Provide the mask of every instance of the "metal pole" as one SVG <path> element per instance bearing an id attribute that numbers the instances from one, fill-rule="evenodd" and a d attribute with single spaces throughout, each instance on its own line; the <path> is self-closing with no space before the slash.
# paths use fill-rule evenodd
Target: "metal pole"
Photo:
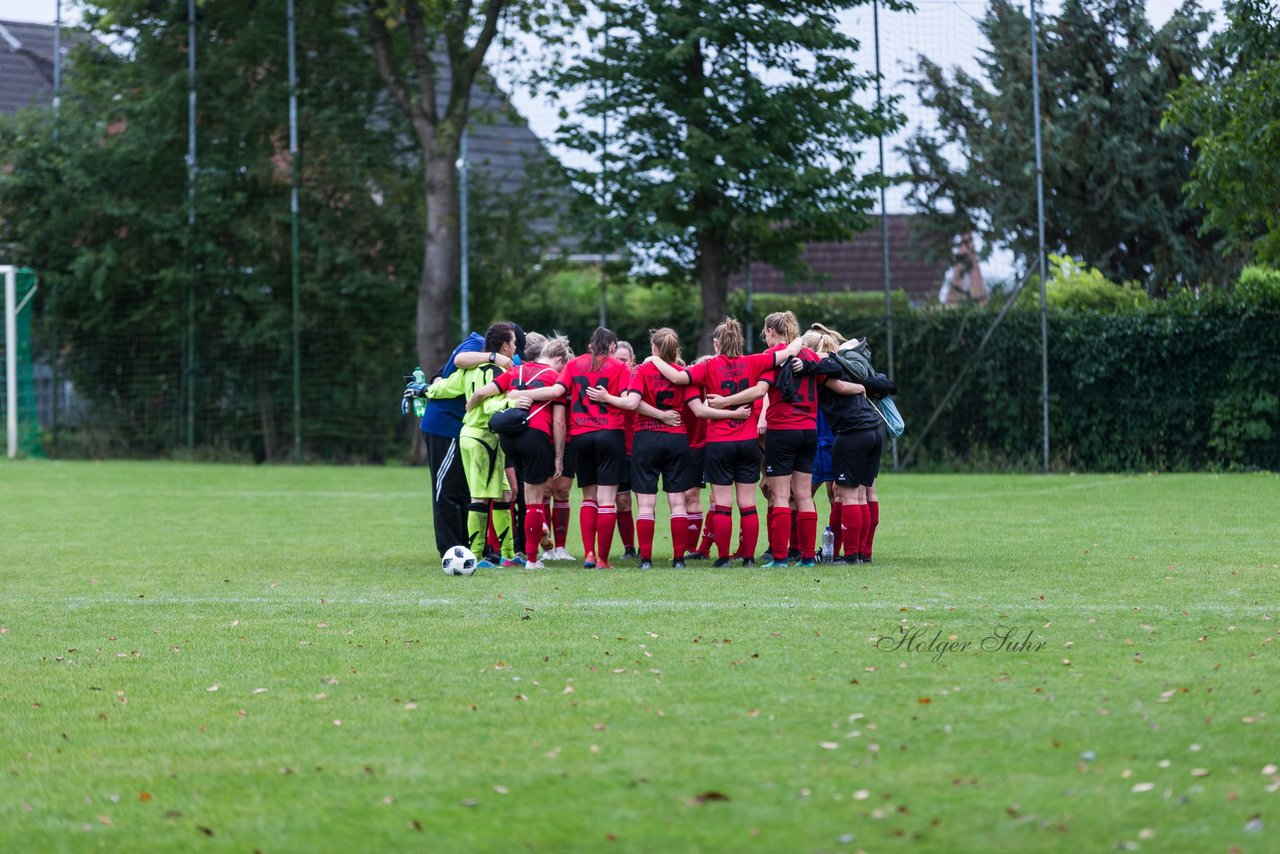
<path id="1" fill-rule="evenodd" d="M 16 458 L 18 447 L 18 406 L 17 365 L 18 349 L 16 315 L 16 268 L 12 266 L 0 267 L 0 272 L 4 277 L 5 376 L 6 380 L 6 414 L 7 456 L 11 459 Z"/>
<path id="2" fill-rule="evenodd" d="M 887 345 L 887 374 L 890 379 L 894 379 L 893 317 L 892 313 L 891 292 L 889 225 L 888 218 L 885 181 L 885 163 L 883 129 L 884 108 L 882 88 L 880 37 L 878 10 L 878 0 L 873 1 L 873 17 L 876 75 L 876 98 L 877 110 L 881 123 L 877 133 L 879 157 L 882 252 L 882 268 Z M 900 470 L 898 440 L 891 436 L 890 441 L 893 468 L 895 472 Z"/>
<path id="3" fill-rule="evenodd" d="M 604 59 L 606 71 L 603 82 L 605 108 L 602 113 L 601 160 L 601 178 L 600 199 L 605 208 L 604 215 L 608 214 L 607 200 L 608 158 L 608 114 L 609 82 L 607 73 L 609 57 L 608 53 L 610 45 L 609 22 L 606 14 L 604 37 Z M 600 237 L 599 326 L 607 326 L 607 291 L 605 243 L 605 227 L 602 221 L 600 231 Z"/>
<path id="4" fill-rule="evenodd" d="M 58 289 L 56 276 L 51 283 L 50 296 L 46 310 L 51 318 L 52 338 L 50 345 L 51 381 L 50 410 L 50 454 L 55 456 L 58 431 L 59 375 L 58 367 L 60 353 L 57 296 Z M 52 104 L 54 121 L 53 130 L 53 144 L 55 155 L 59 154 L 60 138 L 61 73 L 62 59 L 61 39 L 62 17 L 62 0 L 56 0 L 54 43 L 54 87 Z M 57 161 L 60 170 L 60 156 Z"/>
<path id="5" fill-rule="evenodd" d="M 196 138 L 196 105 L 197 101 L 196 84 L 196 0 L 188 0 L 188 141 L 187 169 L 188 181 L 188 267 L 186 308 L 187 318 L 186 330 L 187 342 L 186 367 L 187 381 L 186 442 L 189 452 L 194 452 L 195 410 L 195 278 L 199 265 L 195 260 L 196 212 L 196 179 L 197 161 Z"/>
<path id="6" fill-rule="evenodd" d="M 62 17 L 61 13 L 62 5 L 61 0 L 56 1 L 54 40 L 54 69 L 52 106 L 54 117 L 54 141 L 56 146 L 59 134 L 61 71 L 62 58 L 61 39 Z"/>
<path id="7" fill-rule="evenodd" d="M 299 272 L 299 206 L 298 195 L 300 176 L 297 124 L 297 92 L 294 0 L 287 0 L 289 104 L 291 184 L 290 203 L 291 238 L 292 343 L 294 462 L 300 464 L 302 455 L 301 406 L 300 326 L 301 320 Z"/>
<path id="8" fill-rule="evenodd" d="M 1042 406 L 1043 428 L 1043 467 L 1046 474 L 1049 470 L 1049 389 L 1047 311 L 1045 248 L 1045 209 L 1043 179 L 1043 163 L 1041 133 L 1041 115 L 1039 89 L 1036 0 L 1030 0 L 1030 20 L 1035 157 L 1038 236 L 1038 258 L 1040 290 L 1042 347 Z"/>
<path id="9" fill-rule="evenodd" d="M 460 145 L 460 156 L 457 164 L 460 175 L 459 183 L 460 191 L 460 280 L 461 304 L 461 334 L 464 339 L 470 333 L 468 240 L 468 132 L 465 128 L 462 133 Z"/>

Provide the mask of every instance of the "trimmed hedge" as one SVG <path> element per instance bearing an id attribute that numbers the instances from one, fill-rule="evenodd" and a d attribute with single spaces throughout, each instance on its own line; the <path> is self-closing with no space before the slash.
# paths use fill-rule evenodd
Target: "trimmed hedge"
<path id="1" fill-rule="evenodd" d="M 1094 471 L 1280 470 L 1280 309 L 1247 310 L 1220 302 L 1189 306 L 1168 303 L 1128 314 L 1051 311 L 1049 318 L 1050 451 L 1052 469 Z M 1038 311 L 1013 310 L 989 341 L 983 355 L 914 455 L 920 468 L 1036 470 L 1043 464 L 1041 337 Z M 895 313 L 895 373 L 900 392 L 896 399 L 909 428 L 900 443 L 903 458 L 994 320 L 995 310 L 959 310 Z M 883 368 L 884 318 L 837 320 L 840 331 L 868 329 L 877 364 Z"/>
<path id="2" fill-rule="evenodd" d="M 1104 313 L 1051 307 L 1049 316 L 1051 468 L 1061 471 L 1162 471 L 1280 469 L 1280 291 L 1265 276 L 1250 289 L 1201 299 L 1186 296 Z M 915 452 L 913 469 L 1037 471 L 1042 467 L 1041 340 L 1038 305 L 1012 309 L 956 395 Z M 997 306 L 911 309 L 901 291 L 893 295 L 895 373 L 900 392 L 896 400 L 908 424 L 899 446 L 902 460 L 997 316 Z M 672 325 L 686 342 L 700 329 L 698 299 L 693 286 L 619 284 L 610 289 L 610 326 L 644 358 L 648 329 Z M 795 310 L 803 328 L 818 320 L 847 335 L 871 338 L 874 363 L 886 368 L 884 295 L 832 293 L 807 295 L 756 294 L 752 315 L 757 332 L 769 311 Z M 580 353 L 597 321 L 598 277 L 573 273 L 510 306 L 527 329 L 566 332 Z M 741 294 L 733 294 L 729 308 L 745 323 Z"/>

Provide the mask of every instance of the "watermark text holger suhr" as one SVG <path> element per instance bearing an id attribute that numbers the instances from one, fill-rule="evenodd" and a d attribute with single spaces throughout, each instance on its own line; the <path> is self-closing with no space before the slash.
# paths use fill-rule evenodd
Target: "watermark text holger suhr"
<path id="1" fill-rule="evenodd" d="M 988 653 L 1018 653 L 1039 652 L 1045 648 L 1047 642 L 1032 640 L 1033 630 L 1022 631 L 1019 627 L 995 626 L 988 635 L 977 641 L 960 639 L 954 635 L 943 636 L 942 630 L 904 625 L 898 626 L 894 634 L 882 636 L 875 644 L 879 651 L 918 653 L 929 655 L 932 661 L 939 662 L 946 654 L 965 652 L 976 649 Z"/>

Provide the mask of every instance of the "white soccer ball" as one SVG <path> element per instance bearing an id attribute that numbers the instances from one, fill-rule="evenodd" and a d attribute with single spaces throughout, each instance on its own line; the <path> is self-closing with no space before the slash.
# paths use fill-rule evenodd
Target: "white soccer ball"
<path id="1" fill-rule="evenodd" d="M 475 554 L 465 547 L 461 546 L 454 546 L 447 550 L 442 561 L 442 567 L 444 574 L 454 576 L 470 576 L 474 574 L 478 562 Z"/>

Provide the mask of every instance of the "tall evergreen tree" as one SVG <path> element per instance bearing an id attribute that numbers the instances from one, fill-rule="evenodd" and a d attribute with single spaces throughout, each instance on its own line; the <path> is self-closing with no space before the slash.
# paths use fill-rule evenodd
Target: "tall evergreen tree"
<path id="1" fill-rule="evenodd" d="M 600 159 L 601 170 L 576 170 L 574 179 L 604 214 L 593 230 L 600 249 L 635 248 L 650 261 L 695 277 L 702 293 L 702 349 L 708 348 L 710 333 L 726 312 L 728 279 L 751 257 L 795 274 L 803 271 L 799 251 L 807 241 L 845 239 L 867 226 L 865 212 L 872 206 L 877 180 L 872 170 L 859 168 L 856 144 L 900 122 L 891 108 L 883 116 L 867 106 L 873 77 L 853 63 L 857 42 L 839 31 L 837 15 L 869 0 L 771 0 L 767 2 L 717 3 L 706 0 L 631 0 L 627 2 L 598 2 L 591 37 L 598 49 L 547 75 L 555 88 L 580 92 L 579 119 L 561 127 L 559 138 L 564 145 Z"/>
<path id="2" fill-rule="evenodd" d="M 1205 36 L 1211 18 L 1190 0 L 1157 31 L 1147 22 L 1142 0 L 1066 0 L 1059 14 L 1041 16 L 1039 34 L 1046 251 L 1077 256 L 1115 280 L 1139 280 L 1154 294 L 1181 285 L 1224 280 L 1233 266 L 1218 253 L 1218 234 L 1202 230 L 1203 215 L 1183 205 L 1182 187 L 1190 175 L 1191 128 L 1162 126 L 1162 116 L 1182 78 L 1199 74 L 1206 62 Z M 951 73 L 921 56 L 914 85 L 923 103 L 935 110 L 940 130 L 920 129 L 901 148 L 910 163 L 913 206 L 925 215 L 926 233 L 934 248 L 950 247 L 950 237 L 968 231 L 981 234 L 987 247 L 1002 244 L 1024 258 L 1034 258 L 1038 249 L 1028 17 L 1021 8 L 1006 0 L 993 0 L 979 28 L 988 42 L 980 55 L 981 78 L 957 69 Z"/>

